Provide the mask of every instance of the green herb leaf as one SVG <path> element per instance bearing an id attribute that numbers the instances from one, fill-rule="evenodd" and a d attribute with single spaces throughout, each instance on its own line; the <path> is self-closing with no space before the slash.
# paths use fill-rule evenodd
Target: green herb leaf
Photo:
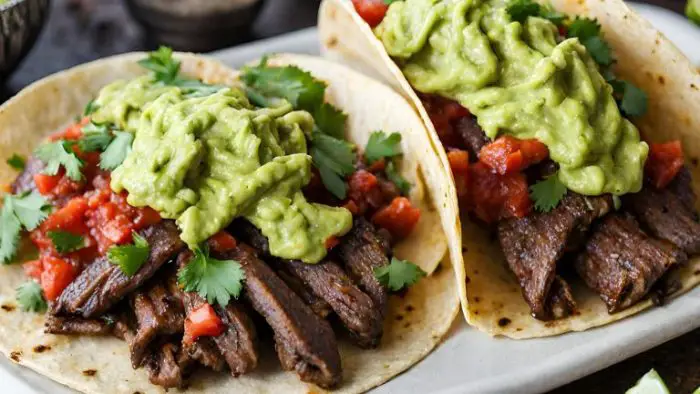
<path id="1" fill-rule="evenodd" d="M 393 291 L 398 291 L 406 287 L 408 287 L 418 282 L 418 280 L 427 274 L 418 266 L 408 261 L 398 259 L 393 257 L 389 265 L 382 267 L 375 268 L 374 273 L 375 276 L 381 284 Z"/>
<path id="2" fill-rule="evenodd" d="M 548 212 L 555 208 L 566 194 L 567 190 L 566 186 L 559 180 L 558 174 L 554 174 L 541 181 L 536 183 L 530 187 L 530 197 L 534 202 L 536 209 L 541 212 Z"/>
<path id="3" fill-rule="evenodd" d="M 16 299 L 20 307 L 23 311 L 42 312 L 47 309 L 47 304 L 44 298 L 43 291 L 40 285 L 34 281 L 28 281 L 21 285 L 16 290 Z"/>
<path id="4" fill-rule="evenodd" d="M 398 187 L 402 195 L 406 196 L 410 193 L 411 185 L 406 179 L 401 176 L 397 169 L 394 161 L 390 161 L 386 166 L 385 173 L 388 179 Z"/>
<path id="5" fill-rule="evenodd" d="M 621 110 L 628 116 L 641 116 L 646 113 L 648 106 L 648 99 L 645 92 L 629 82 L 624 81 L 624 91 L 620 105 Z"/>
<path id="6" fill-rule="evenodd" d="M 0 213 L 0 263 L 6 264 L 15 256 L 20 235 L 21 227 L 21 223 L 14 214 L 6 196 L 2 210 Z"/>
<path id="7" fill-rule="evenodd" d="M 155 80 L 170 86 L 177 78 L 180 68 L 180 62 L 172 57 L 172 49 L 168 47 L 162 46 L 156 51 L 149 53 L 147 58 L 138 61 L 138 64 L 147 69 L 153 72 Z"/>
<path id="8" fill-rule="evenodd" d="M 100 108 L 99 107 L 95 102 L 95 100 L 91 100 L 85 107 L 83 114 L 84 116 L 88 116 L 92 114 L 98 110 Z"/>
<path id="9" fill-rule="evenodd" d="M 609 66 L 613 61 L 612 53 L 611 49 L 607 43 L 598 36 L 583 39 L 582 43 L 595 61 L 599 64 L 603 66 Z"/>
<path id="10" fill-rule="evenodd" d="M 576 17 L 574 21 L 568 26 L 567 33 L 567 37 L 571 38 L 576 37 L 581 41 L 588 38 L 599 36 L 601 31 L 601 27 L 597 20 L 595 19 Z"/>
<path id="11" fill-rule="evenodd" d="M 6 160 L 6 163 L 13 168 L 20 171 L 24 170 L 25 166 L 26 159 L 22 156 L 18 154 L 14 153 L 10 158 Z"/>
<path id="12" fill-rule="evenodd" d="M 339 139 L 344 139 L 345 127 L 347 116 L 346 114 L 332 105 L 324 102 L 313 114 L 316 125 L 323 133 Z"/>
<path id="13" fill-rule="evenodd" d="M 60 166 L 64 167 L 67 175 L 71 180 L 78 181 L 83 178 L 81 171 L 83 165 L 83 161 L 77 157 L 72 148 L 75 143 L 74 141 L 59 140 L 51 143 L 44 144 L 35 150 L 34 154 L 45 163 L 44 174 L 53 175 L 57 174 Z"/>
<path id="14" fill-rule="evenodd" d="M 178 282 L 186 292 L 196 292 L 201 296 L 206 299 L 209 304 L 217 303 L 223 307 L 227 306 L 232 295 L 236 300 L 240 295 L 245 275 L 240 263 L 234 260 L 218 260 L 210 257 L 207 248 L 203 250 L 198 248 L 194 250 L 194 257 L 178 274 Z"/>
<path id="15" fill-rule="evenodd" d="M 130 245 L 113 246 L 108 250 L 107 255 L 111 263 L 119 266 L 122 271 L 128 276 L 133 276 L 148 259 L 150 252 L 150 247 L 146 239 L 137 233 L 132 232 L 134 243 Z"/>
<path id="16" fill-rule="evenodd" d="M 27 192 L 20 195 L 8 195 L 4 196 L 2 211 L 0 211 L 0 263 L 4 264 L 10 261 L 16 254 L 19 237 L 22 228 L 29 230 L 35 229 L 48 215 L 46 208 L 48 203 L 42 196 L 35 192 L 31 193 Z"/>
<path id="17" fill-rule="evenodd" d="M 259 65 L 252 67 L 245 67 L 241 75 L 241 79 L 246 85 L 265 96 L 284 98 L 291 103 L 294 108 L 301 109 L 314 113 L 323 103 L 326 86 L 323 82 L 317 80 L 309 73 L 295 66 L 275 67 L 267 67 L 267 59 L 263 59 Z"/>
<path id="18" fill-rule="evenodd" d="M 122 163 L 131 150 L 131 148 L 134 136 L 129 132 L 115 130 L 114 133 L 115 136 L 104 151 L 100 156 L 100 168 L 107 170 L 114 170 Z"/>
<path id="19" fill-rule="evenodd" d="M 104 151 L 113 139 L 113 137 L 106 124 L 96 124 L 92 122 L 82 127 L 83 136 L 78 142 L 78 146 L 82 152 L 87 152 Z"/>
<path id="20" fill-rule="evenodd" d="M 84 247 L 84 240 L 83 236 L 64 231 L 49 231 L 48 235 L 52 242 L 56 250 L 60 253 L 66 253 L 74 251 L 80 249 Z"/>
<path id="21" fill-rule="evenodd" d="M 226 87 L 221 85 L 210 85 L 197 80 L 183 79 L 179 78 L 175 80 L 170 84 L 178 87 L 189 97 L 204 97 L 216 93 Z"/>
<path id="22" fill-rule="evenodd" d="M 506 9 L 511 18 L 511 20 L 522 23 L 525 22 L 528 17 L 533 16 L 540 16 L 540 5 L 530 0 L 515 0 L 510 2 Z"/>
<path id="23" fill-rule="evenodd" d="M 400 0 L 383 0 L 386 5 L 390 5 L 395 2 L 398 1 L 402 1 Z"/>
<path id="24" fill-rule="evenodd" d="M 541 6 L 539 16 L 552 22 L 557 26 L 562 26 L 564 22 L 567 18 L 566 14 L 559 12 L 555 10 L 549 6 Z"/>
<path id="25" fill-rule="evenodd" d="M 401 147 L 400 143 L 402 138 L 401 134 L 395 132 L 388 135 L 381 131 L 376 131 L 371 134 L 366 146 L 364 154 L 365 157 L 370 164 L 383 158 L 388 158 L 401 155 Z"/>
<path id="26" fill-rule="evenodd" d="M 350 174 L 354 171 L 354 164 L 355 156 L 352 150 L 352 146 L 347 142 L 319 132 L 314 132 L 312 135 L 312 142 L 309 152 L 313 159 L 314 164 L 318 169 L 325 187 L 335 196 L 340 199 L 345 199 L 347 192 L 347 186 L 344 181 L 344 177 Z"/>

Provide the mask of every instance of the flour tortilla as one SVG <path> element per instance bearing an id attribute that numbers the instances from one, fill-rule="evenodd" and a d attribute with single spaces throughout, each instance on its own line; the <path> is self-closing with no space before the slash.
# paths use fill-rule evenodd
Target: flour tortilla
<path id="1" fill-rule="evenodd" d="M 553 0 L 552 4 L 556 10 L 572 15 L 582 15 L 598 19 L 618 61 L 616 71 L 619 76 L 644 90 L 649 95 L 649 109 L 644 117 L 634 121 L 646 139 L 652 141 L 681 140 L 693 178 L 693 189 L 700 193 L 700 170 L 697 164 L 700 153 L 700 74 L 670 41 L 619 0 Z M 572 331 L 580 331 L 607 324 L 639 312 L 652 306 L 652 301 L 645 300 L 619 313 L 610 315 L 601 299 L 580 280 L 571 284 L 581 313 L 565 319 L 543 323 L 531 317 L 529 308 L 522 295 L 515 277 L 509 269 L 498 243 L 476 224 L 464 215 L 461 231 L 449 232 L 448 244 L 460 243 L 463 247 L 464 271 L 455 265 L 463 312 L 469 324 L 492 335 L 501 335 L 513 338 L 528 338 L 550 336 Z M 319 15 L 319 29 L 322 46 L 326 56 L 338 59 L 364 72 L 379 78 L 404 95 L 413 105 L 423 120 L 433 145 L 437 150 L 443 164 L 448 167 L 443 148 L 427 113 L 413 89 L 368 26 L 353 9 L 350 1 L 336 0 L 324 0 Z M 696 257 L 676 273 L 683 287 L 673 295 L 678 297 L 700 283 L 700 258 Z"/>
<path id="2" fill-rule="evenodd" d="M 403 175 L 414 185 L 410 197 L 422 210 L 422 216 L 415 234 L 396 248 L 397 255 L 411 260 L 433 274 L 410 289 L 404 298 L 391 296 L 383 341 L 377 350 L 363 350 L 351 345 L 339 335 L 344 377 L 337 391 L 344 394 L 362 392 L 383 383 L 421 360 L 439 343 L 459 311 L 459 302 L 443 230 L 435 207 L 443 204 L 446 195 L 424 186 L 424 179 L 446 177 L 433 152 L 421 121 L 404 99 L 383 85 L 337 64 L 308 56 L 280 55 L 269 59 L 272 65 L 294 64 L 309 71 L 329 84 L 327 99 L 348 114 L 349 139 L 361 146 L 365 144 L 372 130 L 399 131 L 403 136 L 404 159 L 401 168 Z M 165 390 L 149 383 L 146 371 L 131 369 L 127 344 L 114 338 L 71 337 L 43 334 L 44 315 L 20 311 L 15 300 L 15 288 L 27 280 L 19 264 L 0 267 L 0 351 L 14 361 L 72 388 L 89 393 L 159 393 Z M 134 53 L 97 61 L 56 74 L 34 84 L 0 107 L 0 183 L 10 183 L 17 173 L 4 163 L 12 153 L 29 155 L 45 136 L 70 123 L 103 86 L 117 79 L 132 78 L 145 72 L 135 62 L 145 57 L 145 53 Z M 203 370 L 194 372 L 188 392 L 227 393 L 324 393 L 321 388 L 301 382 L 295 374 L 282 371 L 274 353 L 272 343 L 260 343 L 261 364 L 253 373 L 236 378 Z M 176 54 L 182 62 L 183 73 L 211 83 L 236 84 L 238 73 L 213 60 L 189 54 Z"/>

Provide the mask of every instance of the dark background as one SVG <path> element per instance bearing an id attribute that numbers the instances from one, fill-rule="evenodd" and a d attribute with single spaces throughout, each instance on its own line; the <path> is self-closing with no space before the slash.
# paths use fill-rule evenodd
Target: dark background
<path id="1" fill-rule="evenodd" d="M 131 19 L 121 0 L 53 0 L 51 14 L 36 46 L 10 79 L 2 91 L 3 98 L 7 98 L 29 84 L 51 73 L 82 63 L 102 57 L 129 51 L 148 49 L 152 46 L 140 26 Z M 558 389 L 553 392 L 557 394 L 572 393 L 623 393 L 651 368 L 656 368 L 674 394 L 692 393 L 695 388 L 700 386 L 700 329 L 683 336 L 607 369 Z M 255 22 L 250 33 L 241 36 L 239 41 L 249 41 L 281 34 L 315 24 L 318 0 L 268 0 L 259 17 Z M 682 13 L 685 0 L 647 0 L 646 2 L 656 4 Z"/>

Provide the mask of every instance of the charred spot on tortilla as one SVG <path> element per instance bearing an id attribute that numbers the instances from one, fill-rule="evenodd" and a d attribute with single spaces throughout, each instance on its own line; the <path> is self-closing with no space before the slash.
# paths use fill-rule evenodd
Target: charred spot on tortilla
<path id="1" fill-rule="evenodd" d="M 330 37 L 326 42 L 326 46 L 331 49 L 332 49 L 338 44 L 338 40 L 337 37 Z"/>
<path id="2" fill-rule="evenodd" d="M 402 321 L 404 318 L 404 316 L 400 314 L 399 314 L 395 316 L 395 320 L 398 321 Z"/>
<path id="3" fill-rule="evenodd" d="M 474 297 L 474 301 L 475 303 L 479 303 L 481 299 L 479 298 L 481 297 L 476 296 L 478 297 Z"/>
<path id="4" fill-rule="evenodd" d="M 511 322 L 511 319 L 510 319 L 506 317 L 503 317 L 498 320 L 498 324 L 500 327 L 504 327 L 508 326 Z"/>
<path id="5" fill-rule="evenodd" d="M 97 374 L 98 371 L 94 369 L 89 369 L 82 371 L 82 373 L 84 376 L 93 377 Z"/>
<path id="6" fill-rule="evenodd" d="M 664 76 L 660 75 L 659 75 L 657 79 L 659 83 L 659 84 L 663 85 L 665 84 L 665 80 Z"/>
<path id="7" fill-rule="evenodd" d="M 19 363 L 21 361 L 22 353 L 21 351 L 12 351 L 10 354 L 10 358 L 15 362 Z"/>
<path id="8" fill-rule="evenodd" d="M 3 304 L 1 307 L 4 311 L 9 312 L 13 312 L 16 308 L 16 306 L 7 304 Z"/>
<path id="9" fill-rule="evenodd" d="M 36 353 L 43 353 L 52 349 L 52 347 L 47 345 L 38 345 L 34 347 L 33 350 Z"/>
<path id="10" fill-rule="evenodd" d="M 411 326 L 411 322 L 406 322 L 403 327 L 406 329 L 410 327 Z"/>
<path id="11" fill-rule="evenodd" d="M 407 304 L 405 308 L 406 312 L 410 313 L 411 312 L 415 310 L 415 309 L 412 305 L 408 304 Z"/>
<path id="12" fill-rule="evenodd" d="M 695 272 L 694 270 L 694 275 L 699 276 L 700 276 L 700 270 L 696 270 Z"/>

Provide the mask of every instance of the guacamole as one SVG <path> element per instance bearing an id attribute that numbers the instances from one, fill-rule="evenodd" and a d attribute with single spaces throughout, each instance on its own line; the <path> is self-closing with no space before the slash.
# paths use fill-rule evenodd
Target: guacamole
<path id="1" fill-rule="evenodd" d="M 240 88 L 224 88 L 206 97 L 190 97 L 177 87 L 153 83 L 149 76 L 127 81 L 115 82 L 103 88 L 95 102 L 99 109 L 92 116 L 93 122 L 107 122 L 135 135 L 132 149 L 122 164 L 112 172 L 111 188 L 117 192 L 128 190 L 128 203 L 136 207 L 150 206 L 165 218 L 176 219 L 183 240 L 192 249 L 227 226 L 237 217 L 245 217 L 268 237 L 271 254 L 286 259 L 297 259 L 309 263 L 319 262 L 326 254 L 325 242 L 328 238 L 345 234 L 352 226 L 352 216 L 348 210 L 307 202 L 301 190 L 310 180 L 311 157 L 307 154 L 306 135 L 314 126 L 313 117 L 308 112 L 294 111 L 289 103 L 284 102 L 274 108 L 254 108 Z"/>
<path id="2" fill-rule="evenodd" d="M 375 33 L 398 64 L 413 87 L 420 92 L 436 94 L 456 100 L 476 116 L 479 124 L 491 139 L 505 133 L 523 139 L 535 138 L 548 146 L 550 157 L 560 165 L 559 178 L 568 189 L 586 195 L 609 193 L 620 195 L 641 190 L 643 178 L 643 168 L 648 152 L 648 145 L 640 140 L 639 132 L 631 122 L 622 116 L 613 97 L 611 87 L 602 76 L 595 62 L 576 38 L 558 42 L 557 26 L 547 20 L 531 16 L 524 23 L 512 22 L 506 9 L 509 2 L 505 0 L 408 0 L 392 3 L 382 23 L 375 28 Z"/>

